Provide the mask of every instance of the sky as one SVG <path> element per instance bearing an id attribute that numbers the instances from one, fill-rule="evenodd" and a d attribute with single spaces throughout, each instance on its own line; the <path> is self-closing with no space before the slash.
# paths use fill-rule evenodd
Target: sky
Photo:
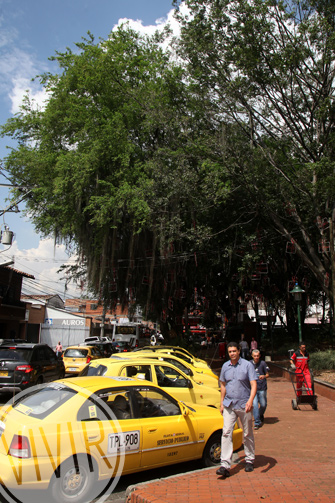
<path id="1" fill-rule="evenodd" d="M 133 28 L 148 34 L 163 26 L 167 22 L 173 22 L 172 13 L 172 0 L 56 0 L 0 0 L 0 124 L 4 124 L 18 110 L 27 89 L 38 104 L 43 102 L 43 89 L 35 82 L 30 81 L 36 76 L 47 71 L 56 72 L 56 64 L 48 60 L 56 51 L 61 52 L 68 47 L 74 50 L 75 44 L 90 31 L 97 41 L 100 38 L 107 39 L 112 30 L 122 23 L 128 20 Z M 14 260 L 13 268 L 35 276 L 35 281 L 25 279 L 23 292 L 27 294 L 58 294 L 62 297 L 78 297 L 86 293 L 69 285 L 65 292 L 65 282 L 57 271 L 62 264 L 70 261 L 63 245 L 55 246 L 52 238 L 42 239 L 35 231 L 28 219 L 21 214 L 25 203 L 19 204 L 17 213 L 5 211 L 8 205 L 9 187 L 0 187 L 0 222 L 1 232 L 7 226 L 14 234 L 14 239 L 11 247 L 0 244 L 0 265 Z M 0 139 L 0 159 L 4 158 L 11 144 L 8 138 Z M 0 174 L 0 184 L 9 184 L 8 180 Z"/>

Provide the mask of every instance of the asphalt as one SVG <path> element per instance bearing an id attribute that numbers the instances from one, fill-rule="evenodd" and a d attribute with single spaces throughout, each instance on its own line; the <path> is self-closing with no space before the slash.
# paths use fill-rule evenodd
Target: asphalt
<path id="1" fill-rule="evenodd" d="M 301 405 L 299 410 L 292 410 L 291 401 L 295 394 L 292 384 L 284 378 L 275 376 L 268 379 L 268 406 L 263 427 L 255 432 L 256 455 L 254 472 L 248 473 L 244 472 L 244 451 L 235 454 L 230 478 L 224 479 L 216 475 L 216 468 L 209 468 L 145 483 L 128 488 L 127 503 L 215 503 L 219 502 L 232 503 L 335 503 L 335 402 L 322 396 L 318 396 L 318 410 L 313 410 L 310 405 Z"/>

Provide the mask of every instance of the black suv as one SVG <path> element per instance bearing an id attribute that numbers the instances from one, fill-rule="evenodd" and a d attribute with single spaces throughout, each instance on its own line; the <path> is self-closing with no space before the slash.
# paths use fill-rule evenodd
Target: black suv
<path id="1" fill-rule="evenodd" d="M 46 344 L 38 344 L 21 342 L 19 343 L 2 343 L 0 346 L 0 392 L 19 392 L 27 387 L 45 382 L 63 378 L 65 374 L 65 369 L 63 361 L 61 357 L 57 357 L 54 351 Z"/>

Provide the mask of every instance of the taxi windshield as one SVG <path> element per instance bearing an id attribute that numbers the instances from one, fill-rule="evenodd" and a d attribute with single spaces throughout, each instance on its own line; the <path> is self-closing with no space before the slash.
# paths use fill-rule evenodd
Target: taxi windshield
<path id="1" fill-rule="evenodd" d="M 74 396 L 78 392 L 60 383 L 50 383 L 49 385 L 35 390 L 30 393 L 26 394 L 20 399 L 15 401 L 12 408 L 26 415 L 40 419 L 43 419 Z"/>

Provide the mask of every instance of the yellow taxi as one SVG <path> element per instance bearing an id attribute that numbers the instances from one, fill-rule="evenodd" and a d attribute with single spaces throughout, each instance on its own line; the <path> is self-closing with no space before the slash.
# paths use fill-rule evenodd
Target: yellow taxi
<path id="1" fill-rule="evenodd" d="M 185 349 L 178 346 L 145 346 L 140 349 L 142 350 L 149 351 L 155 353 L 161 353 L 172 354 L 189 363 L 195 367 L 195 368 L 200 369 L 205 373 L 214 377 L 217 377 L 208 364 L 205 360 L 199 359 L 195 357 Z M 140 350 L 136 350 L 133 352 L 137 352 Z"/>
<path id="2" fill-rule="evenodd" d="M 63 360 L 65 368 L 65 374 L 71 374 L 76 375 L 80 373 L 85 366 L 92 360 L 97 359 L 102 357 L 102 355 L 97 347 L 93 346 L 70 346 L 65 349 L 63 356 Z"/>
<path id="3" fill-rule="evenodd" d="M 221 394 L 220 389 L 207 386 L 196 381 L 193 376 L 188 376 L 173 365 L 169 363 L 151 358 L 118 358 L 110 357 L 112 358 L 95 360 L 85 367 L 80 375 L 83 376 L 92 376 L 96 375 L 133 377 L 150 381 L 164 390 L 170 393 L 179 400 L 220 408 Z"/>
<path id="4" fill-rule="evenodd" d="M 111 356 L 112 359 L 117 358 L 135 359 L 140 358 L 151 358 L 167 362 L 175 366 L 187 375 L 193 378 L 197 382 L 204 385 L 216 388 L 220 387 L 219 386 L 219 379 L 217 375 L 211 375 L 203 372 L 203 368 L 195 367 L 190 363 L 180 358 L 174 354 L 167 354 L 163 352 L 152 352 L 144 350 L 142 351 L 130 352 L 125 354 L 119 355 L 116 354 Z"/>
<path id="5" fill-rule="evenodd" d="M 223 419 L 219 410 L 205 406 L 183 403 L 150 382 L 124 377 L 70 377 L 32 388 L 29 392 L 20 393 L 13 404 L 0 411 L 0 490 L 5 491 L 6 501 L 9 495 L 23 502 L 27 489 L 44 490 L 48 494 L 42 494 L 42 501 L 74 502 L 79 503 L 92 500 L 103 494 L 110 494 L 122 475 L 190 460 L 201 459 L 205 467 L 219 465 Z M 235 428 L 233 436 L 234 451 L 242 446 L 242 429 Z"/>

